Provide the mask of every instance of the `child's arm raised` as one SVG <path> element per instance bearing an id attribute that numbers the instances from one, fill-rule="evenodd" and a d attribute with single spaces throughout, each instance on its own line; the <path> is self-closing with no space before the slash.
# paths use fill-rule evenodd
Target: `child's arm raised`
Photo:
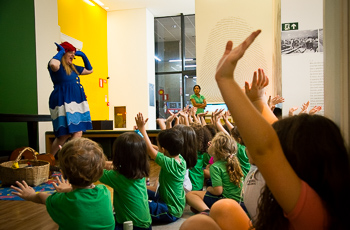
<path id="1" fill-rule="evenodd" d="M 223 109 L 222 109 L 220 110 L 218 111 L 220 112 L 216 112 L 213 116 L 214 116 L 215 123 L 216 129 L 219 131 L 217 132 L 222 132 L 227 135 L 230 135 L 226 130 L 221 123 L 221 118 L 223 114 L 222 115 Z"/>
<path id="2" fill-rule="evenodd" d="M 225 113 L 223 115 L 223 119 L 226 125 L 230 131 L 234 128 L 234 127 L 230 121 L 229 120 L 230 113 L 229 111 L 225 111 Z"/>
<path id="3" fill-rule="evenodd" d="M 136 117 L 135 118 L 136 124 L 140 132 L 141 132 L 144 137 L 145 143 L 146 141 L 147 151 L 148 155 L 153 159 L 155 159 L 157 155 L 158 152 L 154 149 L 146 131 L 145 126 L 145 125 L 148 120 L 148 117 L 145 121 L 142 114 L 143 113 L 138 113 Z"/>
<path id="4" fill-rule="evenodd" d="M 264 98 L 259 96 L 251 103 L 247 96 L 243 93 L 241 89 L 234 79 L 234 71 L 238 61 L 244 54 L 247 49 L 261 32 L 259 30 L 254 32 L 243 42 L 238 46 L 233 49 L 233 45 L 231 41 L 228 42 L 223 56 L 219 62 L 215 76 L 217 83 L 225 102 L 227 105 L 233 119 L 237 125 L 252 158 L 265 178 L 267 184 L 278 202 L 285 212 L 289 213 L 295 206 L 299 197 L 301 188 L 301 181 L 296 174 L 290 165 L 285 156 L 276 133 L 270 124 L 262 115 L 268 115 L 272 111 L 267 107 L 267 112 L 264 105 L 266 102 Z M 254 82 L 258 90 L 263 89 L 266 85 L 267 80 L 262 71 L 259 71 L 258 79 Z M 254 73 L 255 78 L 258 77 Z"/>
<path id="5" fill-rule="evenodd" d="M 18 192 L 13 192 L 11 193 L 20 197 L 25 200 L 30 201 L 37 203 L 46 204 L 46 200 L 50 195 L 46 193 L 41 193 L 43 192 L 36 193 L 34 189 L 30 186 L 29 187 L 25 181 L 20 182 L 16 181 L 16 183 L 18 187 L 11 185 L 12 186 L 10 187 Z"/>

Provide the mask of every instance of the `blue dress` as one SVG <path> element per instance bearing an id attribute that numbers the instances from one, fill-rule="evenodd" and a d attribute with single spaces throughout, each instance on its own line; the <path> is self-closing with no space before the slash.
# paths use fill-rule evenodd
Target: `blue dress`
<path id="1" fill-rule="evenodd" d="M 74 133 L 80 131 L 84 131 L 92 129 L 92 125 L 89 107 L 83 87 L 80 83 L 80 78 L 74 71 L 68 76 L 61 63 L 58 72 L 53 72 L 48 65 L 48 68 L 54 87 L 49 99 L 49 105 L 53 126 L 55 136 L 57 137 Z M 81 74 L 85 67 L 75 66 L 77 71 Z"/>

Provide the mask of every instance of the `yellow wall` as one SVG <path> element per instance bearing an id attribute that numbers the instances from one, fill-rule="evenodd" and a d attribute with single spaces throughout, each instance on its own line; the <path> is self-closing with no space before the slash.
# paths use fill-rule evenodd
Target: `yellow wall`
<path id="1" fill-rule="evenodd" d="M 108 82 L 107 78 L 108 74 L 107 55 L 107 12 L 102 8 L 96 4 L 93 7 L 82 0 L 57 0 L 58 8 L 58 22 L 61 32 L 82 42 L 83 42 L 83 46 L 82 51 L 86 54 L 90 61 L 94 71 L 91 75 L 81 75 L 81 82 L 84 87 L 90 109 L 92 120 L 109 120 L 109 109 L 105 97 L 109 102 L 108 93 Z M 78 57 L 73 61 L 77 65 L 84 66 L 82 59 Z M 99 87 L 99 77 L 107 81 L 103 84 L 103 88 Z"/>

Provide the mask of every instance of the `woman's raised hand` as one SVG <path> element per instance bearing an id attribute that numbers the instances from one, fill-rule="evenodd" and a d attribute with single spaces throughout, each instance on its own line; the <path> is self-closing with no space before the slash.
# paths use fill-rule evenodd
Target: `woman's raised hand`
<path id="1" fill-rule="evenodd" d="M 59 44 L 55 42 L 55 44 L 57 47 L 59 52 L 63 51 L 61 52 L 65 53 L 65 49 Z"/>

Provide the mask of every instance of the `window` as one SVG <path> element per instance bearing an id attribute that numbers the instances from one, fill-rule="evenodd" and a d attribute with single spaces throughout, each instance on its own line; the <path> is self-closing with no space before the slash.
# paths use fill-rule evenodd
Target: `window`
<path id="1" fill-rule="evenodd" d="M 191 104 L 189 98 L 193 92 L 192 88 L 196 83 L 196 58 L 195 15 L 178 16 L 155 18 L 155 52 L 156 86 L 156 114 L 157 118 L 166 118 L 170 115 L 169 111 L 174 112 L 180 111 L 186 105 Z"/>

